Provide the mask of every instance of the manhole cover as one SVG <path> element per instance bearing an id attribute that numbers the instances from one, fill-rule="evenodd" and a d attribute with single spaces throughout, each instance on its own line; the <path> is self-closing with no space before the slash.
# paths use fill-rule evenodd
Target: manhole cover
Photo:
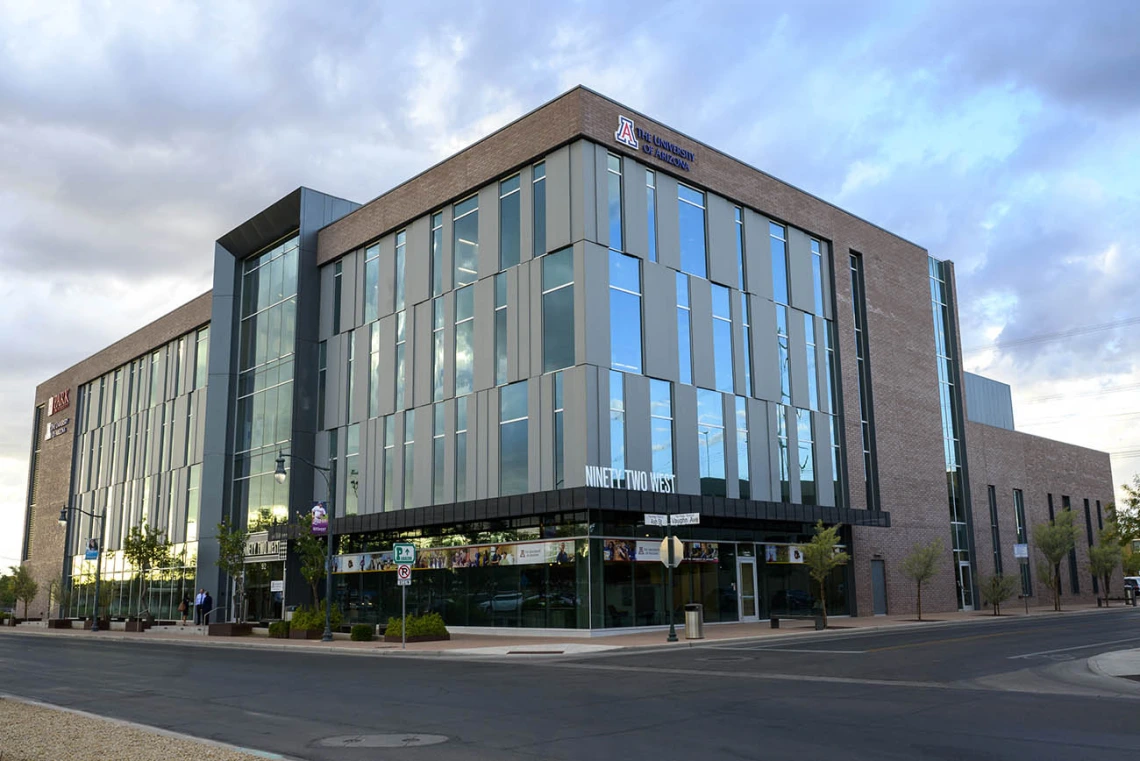
<path id="1" fill-rule="evenodd" d="M 366 734 L 329 737 L 319 741 L 315 744 L 322 747 L 361 748 L 389 748 L 418 747 L 443 743 L 449 739 L 445 736 L 430 734 L 408 733 L 395 733 L 391 734 Z"/>

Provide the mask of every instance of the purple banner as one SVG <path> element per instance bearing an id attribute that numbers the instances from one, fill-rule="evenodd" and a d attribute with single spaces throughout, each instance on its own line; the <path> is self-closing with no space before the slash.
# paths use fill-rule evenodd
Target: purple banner
<path id="1" fill-rule="evenodd" d="M 328 523 L 326 503 L 322 502 L 314 502 L 311 511 L 312 518 L 311 529 L 311 535 L 325 536 L 328 532 Z"/>

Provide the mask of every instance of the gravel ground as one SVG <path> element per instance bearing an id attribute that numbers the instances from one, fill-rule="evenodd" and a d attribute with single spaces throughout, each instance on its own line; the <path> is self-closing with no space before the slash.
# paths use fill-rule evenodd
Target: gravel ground
<path id="1" fill-rule="evenodd" d="M 164 735 L 136 727 L 56 709 L 0 698 L 0 761 L 106 761 L 111 758 L 127 761 L 169 761 L 176 759 L 192 758 L 196 761 L 264 761 L 265 757 L 239 752 L 209 744 Z"/>

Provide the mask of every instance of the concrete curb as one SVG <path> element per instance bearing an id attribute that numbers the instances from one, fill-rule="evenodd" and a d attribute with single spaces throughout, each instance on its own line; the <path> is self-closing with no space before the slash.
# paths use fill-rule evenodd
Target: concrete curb
<path id="1" fill-rule="evenodd" d="M 148 733 L 199 744 L 276 761 L 303 761 L 296 758 L 199 737 L 157 727 L 115 718 L 1 692 L 0 699 L 76 715 L 95 720 Z"/>
<path id="2" fill-rule="evenodd" d="M 1100 676 L 1116 678 L 1124 678 L 1140 676 L 1140 648 L 1106 652 L 1088 658 L 1087 663 L 1090 671 Z"/>

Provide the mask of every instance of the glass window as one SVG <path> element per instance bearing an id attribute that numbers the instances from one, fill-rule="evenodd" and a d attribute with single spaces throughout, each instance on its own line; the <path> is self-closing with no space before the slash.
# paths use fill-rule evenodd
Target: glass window
<path id="1" fill-rule="evenodd" d="M 779 403 L 776 408 L 778 463 L 781 491 L 781 501 L 786 503 L 790 502 L 790 470 L 789 447 L 787 428 L 787 407 Z"/>
<path id="2" fill-rule="evenodd" d="M 651 262 L 657 262 L 657 235 L 655 174 L 653 170 L 646 170 L 647 213 L 648 229 L 648 257 Z"/>
<path id="3" fill-rule="evenodd" d="M 187 503 L 186 536 L 186 542 L 196 541 L 198 537 L 198 526 L 200 506 L 201 464 L 190 465 L 189 472 Z"/>
<path id="4" fill-rule="evenodd" d="M 621 160 L 619 156 L 608 153 L 607 166 L 608 183 L 607 187 L 608 209 L 608 233 L 609 246 L 612 250 L 623 251 L 622 226 L 622 210 L 621 187 L 622 183 Z"/>
<path id="5" fill-rule="evenodd" d="M 1002 564 L 1000 535 L 998 521 L 998 511 L 996 493 L 996 487 L 993 485 L 988 485 L 988 499 L 991 527 L 991 534 L 994 563 L 994 573 L 999 575 L 1002 574 Z M 1090 534 L 1091 532 L 1091 521 L 1090 523 Z"/>
<path id="6" fill-rule="evenodd" d="M 392 511 L 398 503 L 395 491 L 395 448 L 397 444 L 395 424 L 395 415 L 391 415 L 385 418 L 384 464 L 383 506 L 385 511 Z"/>
<path id="7" fill-rule="evenodd" d="M 334 279 L 332 315 L 333 323 L 333 334 L 340 334 L 341 326 L 341 312 L 343 280 L 342 273 L 343 266 L 341 261 L 337 261 L 334 265 Z"/>
<path id="8" fill-rule="evenodd" d="M 745 291 L 745 270 L 744 247 L 744 230 L 741 206 L 734 207 L 736 240 L 736 254 L 738 274 L 738 290 Z"/>
<path id="9" fill-rule="evenodd" d="M 503 272 L 494 276 L 495 298 L 494 325 L 495 371 L 495 385 L 506 385 L 508 374 L 508 343 L 507 320 L 507 287 L 506 276 Z"/>
<path id="10" fill-rule="evenodd" d="M 433 474 L 433 504 L 441 504 L 450 501 L 445 492 L 444 468 L 445 464 L 445 421 L 443 404 L 434 404 L 433 409 L 433 450 L 432 454 Z"/>
<path id="11" fill-rule="evenodd" d="M 791 386 L 790 379 L 790 357 L 788 333 L 788 308 L 780 303 L 776 305 L 778 349 L 778 366 L 780 374 L 781 392 L 780 403 L 789 404 L 791 400 L 790 393 Z"/>
<path id="12" fill-rule="evenodd" d="M 194 389 L 204 388 L 207 384 L 208 372 L 209 326 L 200 329 L 197 333 L 195 380 Z M 154 383 L 154 375 L 152 370 L 152 388 Z"/>
<path id="13" fill-rule="evenodd" d="M 728 287 L 712 284 L 713 343 L 716 389 L 728 393 L 733 392 L 732 327 Z"/>
<path id="14" fill-rule="evenodd" d="M 704 193 L 680 184 L 678 184 L 678 205 L 681 263 L 682 271 L 704 278 L 707 277 L 706 238 L 705 221 L 705 200 Z"/>
<path id="15" fill-rule="evenodd" d="M 749 441 L 747 415 L 747 400 L 738 396 L 735 401 L 737 456 L 737 464 L 739 487 L 739 499 L 750 499 Z"/>
<path id="16" fill-rule="evenodd" d="M 642 335 L 640 260 L 610 251 L 611 366 L 618 370 L 640 373 L 642 366 Z"/>
<path id="17" fill-rule="evenodd" d="M 445 309 L 444 298 L 438 297 L 433 300 L 433 347 L 432 362 L 433 400 L 438 401 L 442 400 L 444 396 L 445 348 Z"/>
<path id="18" fill-rule="evenodd" d="M 466 482 L 467 468 L 467 450 L 466 446 L 467 432 L 467 407 L 468 397 L 461 397 L 456 400 L 456 470 L 455 477 L 457 501 L 465 501 L 467 496 Z"/>
<path id="19" fill-rule="evenodd" d="M 610 467 L 620 472 L 625 470 L 625 438 L 624 415 L 624 375 L 617 371 L 611 371 L 610 376 Z"/>
<path id="20" fill-rule="evenodd" d="M 379 256 L 379 245 L 373 245 L 365 248 L 364 315 L 364 323 L 372 322 L 378 318 Z"/>
<path id="21" fill-rule="evenodd" d="M 806 340 L 807 380 L 809 400 L 810 409 L 816 410 L 820 409 L 816 354 L 815 319 L 813 314 L 803 314 Z"/>
<path id="22" fill-rule="evenodd" d="M 743 338 L 742 343 L 743 347 L 744 379 L 744 392 L 750 396 L 754 396 L 751 372 L 752 354 L 750 322 L 750 306 L 747 294 L 741 292 L 741 312 L 743 322 L 742 326 Z"/>
<path id="23" fill-rule="evenodd" d="M 404 428 L 404 481 L 403 485 L 404 495 L 403 505 L 406 509 L 414 506 L 414 438 L 415 410 L 410 409 L 405 413 Z"/>
<path id="24" fill-rule="evenodd" d="M 774 300 L 780 304 L 788 304 L 788 274 L 787 255 L 786 232 L 784 227 L 771 222 L 769 226 L 770 234 L 770 251 L 773 276 Z"/>
<path id="25" fill-rule="evenodd" d="M 344 515 L 356 515 L 359 511 L 359 501 L 360 483 L 359 462 L 360 428 L 359 424 L 354 424 L 347 427 L 345 464 L 346 470 L 345 499 L 346 501 Z M 335 470 L 335 458 L 330 463 Z"/>
<path id="26" fill-rule="evenodd" d="M 443 292 L 443 272 L 444 268 L 443 251 L 442 211 L 431 215 L 431 260 L 432 282 L 432 296 L 440 296 Z M 398 303 L 396 309 L 398 310 L 402 308 Z"/>
<path id="27" fill-rule="evenodd" d="M 674 459 L 672 385 L 669 381 L 650 379 L 650 390 L 652 471 L 656 473 L 674 474 Z"/>
<path id="28" fill-rule="evenodd" d="M 399 311 L 405 309 L 405 278 L 406 244 L 406 231 L 400 231 L 395 234 L 395 273 L 394 278 L 395 310 Z M 433 252 L 435 243 L 435 233 L 433 229 Z M 435 218 L 441 216 L 437 214 Z"/>
<path id="29" fill-rule="evenodd" d="M 454 205 L 453 253 L 454 257 L 454 284 L 457 288 L 474 282 L 477 277 L 478 249 L 478 196 L 473 196 Z"/>
<path id="30" fill-rule="evenodd" d="M 689 297 L 689 283 L 688 276 L 682 273 L 676 273 L 677 294 L 678 338 L 680 382 L 686 384 L 692 384 L 691 333 L 691 311 Z"/>
<path id="31" fill-rule="evenodd" d="M 402 409 L 404 405 L 405 377 L 405 342 L 406 311 L 401 311 L 396 314 L 396 347 L 394 367 L 395 373 L 395 409 Z"/>
<path id="32" fill-rule="evenodd" d="M 455 395 L 460 396 L 471 393 L 473 389 L 474 317 L 474 286 L 467 286 L 456 291 L 455 362 Z"/>
<path id="33" fill-rule="evenodd" d="M 823 334 L 826 360 L 825 385 L 825 397 L 828 401 L 830 410 L 833 414 L 839 411 L 838 401 L 835 395 L 836 386 L 834 377 L 836 370 L 835 366 L 834 349 L 835 342 L 834 337 L 834 321 L 825 320 Z"/>
<path id="34" fill-rule="evenodd" d="M 811 242 L 812 264 L 814 296 L 814 303 L 815 315 L 824 316 L 823 292 L 823 278 L 822 257 L 821 242 L 812 238 Z"/>
<path id="35" fill-rule="evenodd" d="M 520 204 L 521 192 L 519 175 L 500 182 L 500 238 L 499 265 L 501 270 L 518 264 L 520 260 L 520 237 L 521 233 L 520 220 Z"/>
<path id="36" fill-rule="evenodd" d="M 829 415 L 829 421 L 831 448 L 831 465 L 835 505 L 843 505 L 842 496 L 841 471 L 840 467 L 841 459 L 841 448 L 838 424 L 839 418 L 835 415 Z"/>
<path id="37" fill-rule="evenodd" d="M 726 496 L 724 419 L 723 418 L 723 398 L 719 392 L 697 388 L 699 461 L 701 478 L 701 495 Z"/>
<path id="38" fill-rule="evenodd" d="M 546 254 L 546 212 L 545 189 L 545 163 L 538 163 L 533 168 L 534 179 L 532 183 L 533 191 L 533 256 L 538 257 Z"/>
<path id="39" fill-rule="evenodd" d="M 557 371 L 554 376 L 554 486 L 557 490 L 564 486 L 564 386 L 563 373 Z"/>
<path id="40" fill-rule="evenodd" d="M 368 417 L 372 418 L 378 416 L 379 404 L 380 334 L 379 323 L 374 322 L 370 326 L 369 381 L 369 408 Z"/>
<path id="41" fill-rule="evenodd" d="M 1013 492 L 1017 538 L 1018 543 L 1027 543 L 1027 526 L 1025 517 L 1023 491 L 1015 488 Z M 1029 566 L 1027 563 L 1019 563 L 1021 570 L 1022 594 L 1027 595 L 1032 595 L 1032 585 Z"/>
<path id="42" fill-rule="evenodd" d="M 817 492 L 813 450 L 814 434 L 814 427 L 811 412 L 807 410 L 796 409 L 798 444 L 799 474 L 801 486 L 801 503 L 807 505 L 815 505 Z"/>
<path id="43" fill-rule="evenodd" d="M 326 428 L 325 415 L 325 404 L 327 389 L 327 341 L 321 341 L 318 345 L 318 378 L 317 401 L 317 410 L 319 426 L 322 430 Z"/>
<path id="44" fill-rule="evenodd" d="M 542 262 L 542 289 L 543 371 L 548 372 L 575 365 L 574 293 L 573 284 L 573 251 L 569 247 L 543 257 Z"/>
<path id="45" fill-rule="evenodd" d="M 355 334 L 349 331 L 346 335 L 347 353 L 346 374 L 345 415 L 346 420 L 351 418 L 353 414 L 352 412 L 355 387 L 355 374 L 354 370 L 355 350 Z"/>
<path id="46" fill-rule="evenodd" d="M 503 387 L 500 391 L 500 448 L 499 452 L 500 472 L 500 496 L 524 493 L 528 490 L 528 434 L 527 385 L 525 381 Z"/>

